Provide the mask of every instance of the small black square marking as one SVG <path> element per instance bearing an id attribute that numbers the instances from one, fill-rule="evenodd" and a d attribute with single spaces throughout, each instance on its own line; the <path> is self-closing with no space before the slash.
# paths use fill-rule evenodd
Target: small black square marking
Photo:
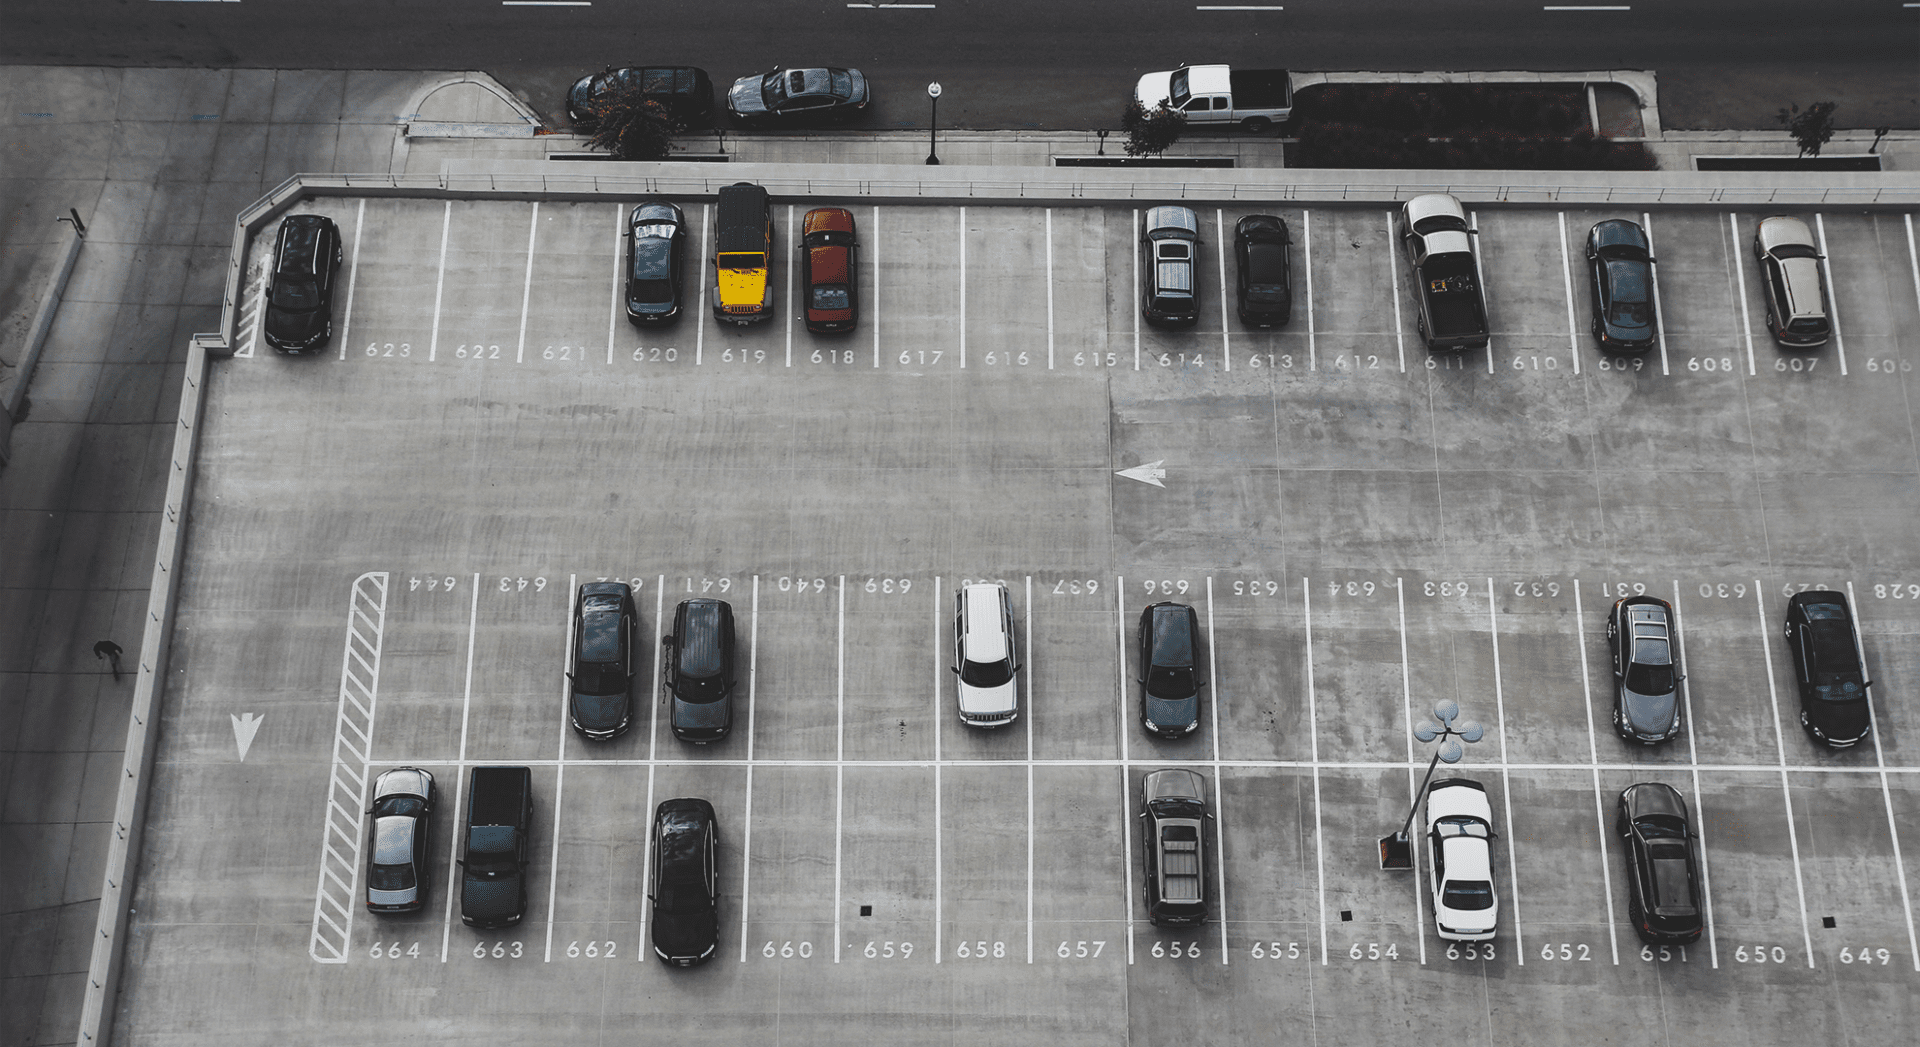
<path id="1" fill-rule="evenodd" d="M 1351 922 L 1353 918 L 1351 910 L 1340 910 L 1340 919 L 1344 922 Z"/>
<path id="2" fill-rule="evenodd" d="M 1831 916 L 1826 916 L 1822 918 L 1822 927 L 1831 929 L 1837 927 L 1837 921 L 1835 917 Z"/>
<path id="3" fill-rule="evenodd" d="M 872 905 L 862 905 L 860 908 L 860 915 L 864 917 L 868 917 L 872 915 Z"/>

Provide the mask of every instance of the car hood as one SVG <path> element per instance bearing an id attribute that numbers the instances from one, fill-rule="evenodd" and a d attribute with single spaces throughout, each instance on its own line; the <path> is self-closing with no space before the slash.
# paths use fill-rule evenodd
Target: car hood
<path id="1" fill-rule="evenodd" d="M 1146 109 L 1151 111 L 1170 99 L 1170 82 L 1173 71 L 1161 71 L 1144 74 L 1137 83 L 1135 91 L 1135 99 Z"/>
<path id="2" fill-rule="evenodd" d="M 1199 702 L 1197 695 L 1183 699 L 1171 700 L 1149 695 L 1145 701 L 1145 712 L 1147 719 L 1158 725 L 1183 729 L 1198 718 Z"/>
<path id="3" fill-rule="evenodd" d="M 996 687 L 976 687 L 963 683 L 959 685 L 958 700 L 962 711 L 976 714 L 1006 712 L 1015 709 L 1017 682 L 1011 681 Z"/>
<path id="4" fill-rule="evenodd" d="M 717 914 L 711 912 L 681 915 L 656 912 L 652 916 L 651 938 L 656 948 L 671 958 L 699 958 L 712 951 L 717 941 Z"/>
<path id="5" fill-rule="evenodd" d="M 730 88 L 728 98 L 730 107 L 734 112 L 742 114 L 760 114 L 768 111 L 761 88 L 763 77 L 759 74 L 741 78 Z"/>
<path id="6" fill-rule="evenodd" d="M 1621 696 L 1626 718 L 1626 726 L 1635 733 L 1664 735 L 1672 726 L 1677 710 L 1676 694 L 1672 693 L 1658 696 L 1644 695 L 1623 688 Z"/>
<path id="7" fill-rule="evenodd" d="M 1870 721 L 1868 706 L 1865 700 L 1823 701 L 1817 704 L 1815 722 L 1829 739 L 1840 741 L 1856 740 L 1867 733 Z"/>
<path id="8" fill-rule="evenodd" d="M 687 702 L 676 697 L 673 702 L 672 717 L 673 725 L 682 729 L 716 729 L 726 726 L 728 719 L 728 703 L 724 700 L 701 703 Z"/>
<path id="9" fill-rule="evenodd" d="M 584 730 L 610 730 L 619 726 L 627 716 L 629 704 L 627 695 L 592 695 L 574 692 L 572 696 L 572 715 Z"/>
<path id="10" fill-rule="evenodd" d="M 304 343 L 316 336 L 324 329 L 325 322 L 320 310 L 300 311 L 288 311 L 270 305 L 266 311 L 265 330 L 271 336 L 281 342 Z"/>

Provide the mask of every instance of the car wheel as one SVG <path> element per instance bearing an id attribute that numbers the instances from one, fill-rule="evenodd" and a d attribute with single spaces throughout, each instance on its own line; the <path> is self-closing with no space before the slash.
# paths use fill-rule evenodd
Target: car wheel
<path id="1" fill-rule="evenodd" d="M 1630 922 L 1638 934 L 1643 924 L 1642 910 L 1637 901 L 1630 897 L 1627 912 Z"/>
<path id="2" fill-rule="evenodd" d="M 1427 327 L 1423 317 L 1419 317 L 1416 321 L 1417 332 L 1423 339 L 1427 337 Z"/>
<path id="3" fill-rule="evenodd" d="M 1610 643 L 1616 640 L 1617 636 L 1617 625 L 1613 619 L 1610 617 L 1607 623 L 1605 632 L 1606 638 Z"/>
<path id="4" fill-rule="evenodd" d="M 1270 131 L 1273 125 L 1270 119 L 1263 117 L 1249 117 L 1241 122 L 1240 126 L 1243 131 L 1252 134 L 1261 134 Z"/>

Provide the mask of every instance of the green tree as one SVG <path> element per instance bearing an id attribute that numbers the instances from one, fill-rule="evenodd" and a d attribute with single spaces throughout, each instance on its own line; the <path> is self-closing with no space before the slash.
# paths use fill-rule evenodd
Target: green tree
<path id="1" fill-rule="evenodd" d="M 607 150 L 618 160 L 664 160 L 674 148 L 672 139 L 675 133 L 683 129 L 660 104 L 645 97 L 638 82 L 617 85 L 594 104 L 595 129 L 589 143 L 591 147 Z"/>
<path id="2" fill-rule="evenodd" d="M 1184 131 L 1186 120 L 1184 113 L 1168 108 L 1163 102 L 1150 112 L 1137 99 L 1129 102 L 1121 118 L 1122 129 L 1129 136 L 1124 149 L 1129 156 L 1158 155 L 1175 143 Z"/>
<path id="3" fill-rule="evenodd" d="M 1832 102 L 1817 102 L 1812 104 L 1803 112 L 1796 103 L 1791 109 L 1783 108 L 1778 111 L 1777 120 L 1787 128 L 1799 147 L 1801 156 L 1818 156 L 1823 145 L 1831 139 L 1834 133 L 1833 113 L 1837 106 Z"/>

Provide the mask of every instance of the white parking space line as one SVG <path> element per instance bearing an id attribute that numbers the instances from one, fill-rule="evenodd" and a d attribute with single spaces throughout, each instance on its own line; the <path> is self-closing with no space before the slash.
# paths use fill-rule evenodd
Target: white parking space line
<path id="1" fill-rule="evenodd" d="M 447 962 L 451 915 L 456 890 L 453 885 L 460 835 L 457 827 L 463 819 L 461 813 L 461 802 L 465 781 L 460 771 L 465 768 L 470 717 L 480 575 L 476 572 L 472 579 L 469 624 L 468 647 L 464 681 L 460 739 L 457 760 L 454 766 L 455 792 L 452 821 L 456 828 L 450 835 L 449 847 L 448 882 L 444 906 L 441 963 Z"/>
<path id="2" fill-rule="evenodd" d="M 568 736 L 571 732 L 569 711 L 570 681 L 563 673 L 561 683 L 561 718 L 551 830 L 552 842 L 549 881 L 549 896 L 544 962 L 551 962 L 553 925 L 558 882 L 560 834 L 559 829 Z M 568 588 L 569 597 L 568 614 L 563 618 L 561 666 L 569 665 L 571 653 L 571 631 L 572 613 L 578 597 L 577 575 L 570 574 Z M 536 221 L 538 205 L 535 201 Z M 531 258 L 531 243 L 528 252 Z"/>
<path id="3" fill-rule="evenodd" d="M 1408 652 L 1403 579 L 1396 577 L 1399 641 L 1402 671 L 1404 722 L 1403 726 L 1406 731 L 1407 772 L 1410 810 L 1417 802 L 1420 787 L 1416 778 L 1416 764 L 1413 748 L 1410 667 Z M 1413 892 L 1416 912 L 1415 927 L 1419 932 L 1421 965 L 1427 964 L 1424 910 L 1417 843 L 1420 834 L 1410 834 L 1410 840 L 1414 842 Z"/>
<path id="4" fill-rule="evenodd" d="M 1916 938 L 1915 924 L 1897 826 L 1880 738 L 1879 721 L 1873 710 L 1873 689 L 1870 682 L 1867 691 L 1870 733 L 1874 743 L 1875 760 L 1887 813 L 1890 838 L 1909 939 L 1909 953 L 1916 971 L 1920 973 L 1920 938 Z M 1863 626 L 1857 612 L 1859 603 L 1855 596 L 1853 584 L 1849 579 L 1847 584 L 1848 602 L 1855 611 L 1855 632 L 1856 654 L 1864 671 L 1866 661 L 1861 630 Z"/>
<path id="5" fill-rule="evenodd" d="M 1219 707 L 1221 703 L 1221 692 L 1215 648 L 1213 577 L 1208 575 L 1206 594 L 1207 615 L 1208 673 L 1213 695 L 1209 705 L 1212 713 L 1213 761 L 1215 784 L 1216 829 L 1215 833 L 1217 874 L 1220 908 L 1219 924 L 1220 928 L 1222 965 L 1230 964 L 1230 953 L 1227 942 L 1227 899 L 1224 875 L 1224 839 L 1225 831 L 1224 796 L 1225 792 L 1224 771 L 1220 761 L 1219 742 Z"/>
<path id="6" fill-rule="evenodd" d="M 363 198 L 358 201 L 351 261 L 349 265 L 349 279 L 342 321 L 342 328 L 339 338 L 339 359 L 345 361 L 347 354 L 347 348 L 350 343 L 350 332 L 355 292 L 357 285 L 357 270 L 359 258 L 366 200 Z M 1909 219 L 1909 238 L 1911 243 L 1911 224 Z M 1916 283 L 1916 289 L 1920 292 L 1920 283 Z"/>
<path id="7" fill-rule="evenodd" d="M 1047 297 L 1047 349 L 1048 369 L 1052 371 L 1055 367 L 1054 286 L 1053 265 L 1053 210 L 1050 206 L 1045 212 L 1046 220 L 1046 248 L 1045 252 Z"/>
<path id="8" fill-rule="evenodd" d="M 1582 692 L 1589 740 L 1591 770 L 1594 794 L 1597 836 L 1599 841 L 1600 861 L 1608 915 L 1607 924 L 1613 964 L 1619 965 L 1618 936 L 1611 884 L 1607 839 L 1608 835 L 1598 767 L 1597 740 L 1593 722 L 1588 658 L 1585 643 L 1586 636 L 1580 582 L 1576 577 L 1573 582 L 1574 604 L 1576 615 L 1575 643 L 1580 655 Z"/>
<path id="9" fill-rule="evenodd" d="M 942 702 L 943 674 L 941 644 L 942 598 L 942 578 L 935 576 L 932 614 L 932 695 L 934 798 L 934 963 L 940 964 L 943 951 L 943 851 L 942 764 L 941 755 L 942 733 Z"/>
<path id="10" fill-rule="evenodd" d="M 1389 210 L 1386 214 L 1388 233 L 1387 243 L 1390 275 L 1389 290 L 1394 312 L 1394 328 L 1400 373 L 1406 373 L 1406 367 L 1404 345 L 1404 326 L 1397 272 L 1397 249 L 1393 213 Z M 1423 958 L 1424 962 L 1424 937 L 1422 943 Z"/>
<path id="11" fill-rule="evenodd" d="M 1033 964 L 1034 922 L 1034 861 L 1035 839 L 1034 753 L 1033 732 L 1034 706 L 1031 666 L 1033 654 L 1032 639 L 1032 577 L 1028 574 L 1025 581 L 1025 597 L 1023 608 L 1025 618 L 1024 659 L 1021 666 L 1025 673 L 1026 711 L 1027 843 L 1027 908 L 1026 912 L 1027 950 L 1027 963 Z M 1051 245 L 1049 208 L 1049 256 Z"/>
<path id="12" fill-rule="evenodd" d="M 643 846 L 640 867 L 642 878 L 647 890 L 651 890 L 652 884 L 651 875 L 652 871 L 650 850 L 655 810 L 654 802 L 656 767 L 650 760 L 647 769 L 647 793 L 642 815 L 643 819 L 642 836 Z M 638 923 L 638 941 L 635 952 L 637 962 L 645 962 L 651 950 L 647 944 L 647 921 L 651 913 L 651 905 L 641 905 Z"/>
<path id="13" fill-rule="evenodd" d="M 527 245 L 527 258 L 523 282 L 523 295 L 516 353 L 516 363 L 523 363 L 526 332 L 539 219 L 540 201 L 535 200 L 532 207 Z M 611 362 L 611 349 L 613 322 L 610 313 L 609 328 L 609 362 Z M 620 210 L 620 205 L 615 205 L 616 217 Z"/>
<path id="14" fill-rule="evenodd" d="M 1516 964 L 1525 966 L 1525 953 L 1520 914 L 1518 877 L 1514 840 L 1517 833 L 1513 821 L 1508 757 L 1505 732 L 1503 684 L 1498 639 L 1497 611 L 1492 577 L 1487 577 L 1487 584 L 1490 633 L 1493 667 L 1493 680 L 1496 699 L 1507 847 L 1509 854 L 1509 880 L 1513 903 Z"/>
<path id="15" fill-rule="evenodd" d="M 966 270 L 967 207 L 961 206 L 959 210 L 960 233 L 959 238 L 959 327 L 958 331 L 959 343 L 959 367 L 965 370 L 967 363 L 966 318 Z"/>
<path id="16" fill-rule="evenodd" d="M 786 291 L 787 307 L 784 311 L 785 365 L 790 368 L 792 364 L 793 324 L 793 313 L 802 306 L 794 300 L 794 273 L 798 266 L 791 263 L 785 267 L 787 272 Z M 795 262 L 805 250 L 795 238 L 795 205 L 789 204 L 788 209 L 787 238 L 789 243 L 795 245 Z M 857 279 L 857 273 L 850 274 L 850 278 Z"/>
<path id="17" fill-rule="evenodd" d="M 1779 759 L 1779 770 L 1790 845 L 1794 865 L 1796 892 L 1798 896 L 1807 966 L 1812 969 L 1815 965 L 1805 898 L 1804 882 L 1797 839 L 1790 785 L 1777 699 L 1777 690 L 1771 657 L 1769 631 L 1760 579 L 1756 578 L 1754 584 L 1757 616 L 1759 620 L 1773 721 Z"/>
<path id="18" fill-rule="evenodd" d="M 1827 295 L 1826 303 L 1834 342 L 1842 376 L 1849 375 L 1844 347 L 1844 339 L 1834 279 L 1832 275 L 1822 213 L 1815 213 L 1816 228 L 1820 246 L 1820 260 L 1826 283 Z"/>
<path id="19" fill-rule="evenodd" d="M 709 262 L 710 212 L 710 205 L 702 204 L 701 241 L 698 268 L 702 275 L 699 285 L 696 322 L 696 365 L 701 364 L 704 342 L 704 333 L 708 320 L 706 301 L 707 282 L 705 276 Z M 714 277 L 717 282 L 717 269 Z"/>
<path id="20" fill-rule="evenodd" d="M 1132 296 L 1136 293 L 1139 286 L 1139 249 L 1136 243 L 1139 237 L 1140 217 L 1139 209 L 1135 208 L 1132 213 L 1132 223 L 1130 227 L 1129 252 L 1131 263 L 1130 281 L 1126 298 L 1129 310 L 1133 317 L 1134 367 L 1137 372 L 1141 367 L 1141 345 L 1140 316 L 1138 308 L 1134 305 Z M 1131 964 L 1131 938 L 1129 947 Z"/>
<path id="21" fill-rule="evenodd" d="M 836 793 L 833 902 L 834 906 L 834 963 L 841 963 L 842 932 L 841 911 L 844 791 L 845 612 L 845 576 L 840 574 L 838 586 L 836 657 L 836 745 L 835 771 Z"/>
<path id="22" fill-rule="evenodd" d="M 868 312 L 873 345 L 873 365 L 877 370 L 880 366 L 880 275 L 881 271 L 879 247 L 880 205 L 874 205 L 870 226 L 868 254 L 873 274 L 873 285 Z"/>
<path id="23" fill-rule="evenodd" d="M 1729 238 L 1728 254 L 1731 260 L 1730 273 L 1740 303 L 1742 332 L 1744 336 L 1749 366 L 1749 376 L 1757 375 L 1747 290 L 1741 257 L 1742 249 L 1737 213 L 1728 212 Z"/>
<path id="24" fill-rule="evenodd" d="M 1904 215 L 1905 228 L 1909 249 L 1910 268 L 1913 279 L 1916 299 L 1916 303 L 1920 305 L 1920 252 L 1916 252 L 1916 242 L 1912 214 Z M 1920 963 L 1920 953 L 1916 953 L 1916 963 Z"/>
<path id="25" fill-rule="evenodd" d="M 1310 210 L 1302 210 L 1302 240 L 1304 255 L 1303 269 L 1305 276 L 1307 321 L 1307 331 L 1309 346 L 1310 370 L 1317 370 L 1317 335 L 1314 323 Z"/>
<path id="26" fill-rule="evenodd" d="M 446 267 L 446 257 L 450 228 L 451 198 L 445 202 L 443 210 L 443 224 L 440 248 L 433 319 L 431 331 L 429 361 L 434 362 L 437 357 L 437 338 L 439 329 Z"/>
<path id="27" fill-rule="evenodd" d="M 1701 873 L 1705 923 L 1712 967 L 1718 970 L 1717 936 L 1713 912 L 1705 811 L 1700 792 L 1700 768 L 1697 755 L 1696 730 L 1687 678 L 1686 659 L 1687 646 L 1684 635 L 1680 585 L 1678 579 L 1672 580 L 1676 663 L 1687 723 L 1685 730 L 1688 742 L 1688 763 L 1692 786 L 1694 823 L 1699 841 L 1698 852 Z"/>
<path id="28" fill-rule="evenodd" d="M 614 224 L 613 269 L 610 287 L 610 302 L 607 336 L 607 362 L 612 365 L 614 356 L 617 324 L 622 310 L 622 285 L 625 275 L 624 255 L 625 225 L 624 221 L 626 214 L 624 205 L 616 203 L 613 207 L 615 220 Z M 523 349 L 526 307 L 523 302 L 522 343 Z M 532 265 L 532 249 L 530 238 L 529 257 L 529 271 Z"/>
<path id="29" fill-rule="evenodd" d="M 259 278 L 243 308 L 239 325 L 245 332 L 244 345 L 233 355 L 238 358 L 251 358 L 255 355 L 257 343 L 262 336 L 272 262 L 262 266 Z"/>
<path id="30" fill-rule="evenodd" d="M 1222 355 L 1224 370 L 1231 371 L 1230 328 L 1228 316 L 1228 300 L 1225 266 L 1226 244 L 1223 221 L 1223 209 L 1216 207 L 1216 257 L 1219 281 L 1220 314 L 1222 321 Z"/>
<path id="31" fill-rule="evenodd" d="M 1322 965 L 1327 966 L 1329 961 L 1325 890 L 1324 836 L 1322 822 L 1321 788 L 1317 731 L 1317 694 L 1314 673 L 1310 578 L 1302 577 L 1306 684 L 1309 712 L 1310 755 L 1313 762 L 1314 818 L 1317 905 Z"/>
<path id="32" fill-rule="evenodd" d="M 308 955 L 318 963 L 347 963 L 354 915 L 358 908 L 359 852 L 372 754 L 372 736 L 377 702 L 388 576 L 386 572 L 370 572 L 355 578 L 350 593 L 331 771 Z M 341 855 L 336 843 L 348 853 Z"/>
<path id="33" fill-rule="evenodd" d="M 1661 359 L 1661 375 L 1666 376 L 1670 374 L 1667 344 L 1664 329 L 1664 309 L 1661 303 L 1658 273 L 1657 252 L 1655 248 L 1649 212 L 1642 212 L 1642 226 L 1647 236 L 1649 253 L 1652 258 L 1650 262 L 1650 269 L 1652 276 L 1652 292 L 1654 300 L 1656 327 Z"/>
<path id="34" fill-rule="evenodd" d="M 1487 357 L 1487 374 L 1494 375 L 1491 309 L 1487 302 L 1486 287 L 1481 258 L 1483 253 L 1477 238 L 1477 211 L 1469 211 L 1469 228 L 1474 235 L 1472 241 L 1477 281 L 1479 285 L 1483 302 L 1483 311 L 1487 314 L 1488 344 L 1486 351 Z M 1518 961 L 1524 965 L 1524 954 Z"/>
<path id="35" fill-rule="evenodd" d="M 653 698 L 649 703 L 648 744 L 647 763 L 651 766 L 657 758 L 657 729 L 658 709 L 666 700 L 663 673 L 652 672 L 649 688 Z M 663 628 L 664 598 L 664 574 L 657 576 L 655 617 L 656 629 Z"/>
<path id="36" fill-rule="evenodd" d="M 1126 706 L 1130 673 L 1127 654 L 1124 576 L 1116 576 L 1115 601 L 1117 620 L 1116 634 L 1118 651 L 1119 676 L 1118 680 L 1120 753 L 1118 768 L 1122 787 L 1123 865 L 1124 874 L 1123 901 L 1127 933 L 1127 959 L 1129 966 L 1135 963 L 1135 931 L 1131 874 L 1133 866 L 1133 853 L 1131 840 L 1132 808 L 1128 738 L 1129 730 Z M 1138 213 L 1135 209 L 1135 224 L 1137 233 Z"/>
<path id="37" fill-rule="evenodd" d="M 1568 247 L 1564 212 L 1557 212 L 1557 218 L 1560 249 L 1563 265 L 1563 285 L 1566 303 L 1569 344 L 1569 351 L 1574 374 L 1580 374 L 1580 354 L 1577 333 L 1573 285 L 1571 273 L 1571 263 Z M 1615 961 L 1617 964 L 1617 947 Z"/>
<path id="38" fill-rule="evenodd" d="M 761 767 L 829 769 L 841 764 L 862 768 L 898 768 L 928 770 L 936 766 L 929 758 L 834 760 L 830 758 L 756 759 L 755 765 Z M 745 768 L 749 762 L 743 758 L 668 757 L 652 760 L 640 757 L 628 759 L 569 759 L 570 764 L 590 763 L 596 767 L 716 767 Z M 1316 765 L 1309 759 L 1222 759 L 1218 765 L 1237 770 L 1289 770 L 1312 771 Z M 1322 760 L 1317 766 L 1324 771 L 1405 771 L 1408 765 L 1403 760 Z M 1112 758 L 1035 758 L 1035 767 L 1099 769 L 1132 766 L 1135 761 Z M 1785 769 L 1794 775 L 1878 776 L 1879 769 L 1870 765 L 1853 767 L 1822 764 L 1789 765 Z M 1771 774 L 1780 771 L 1780 764 L 1726 764 L 1700 763 L 1699 770 L 1704 773 L 1735 775 Z M 1544 772 L 1576 771 L 1588 767 L 1586 763 L 1510 761 L 1506 767 L 1513 771 Z M 379 762 L 427 767 L 459 765 L 462 761 L 452 758 L 396 754 Z M 1599 763 L 1602 772 L 1636 773 L 1645 770 L 1648 764 L 1623 761 Z M 1888 766 L 1888 775 L 1911 775 L 1920 781 L 1920 767 Z M 547 758 L 517 760 L 517 766 L 554 767 L 559 761 Z"/>
<path id="39" fill-rule="evenodd" d="M 760 577 L 756 574 L 753 579 L 749 637 L 749 661 L 747 687 L 747 728 L 746 749 L 747 757 L 742 852 L 740 860 L 741 883 L 740 959 L 743 963 L 747 961 L 747 939 L 750 890 L 754 753 L 754 728 L 756 711 L 758 614 Z"/>

